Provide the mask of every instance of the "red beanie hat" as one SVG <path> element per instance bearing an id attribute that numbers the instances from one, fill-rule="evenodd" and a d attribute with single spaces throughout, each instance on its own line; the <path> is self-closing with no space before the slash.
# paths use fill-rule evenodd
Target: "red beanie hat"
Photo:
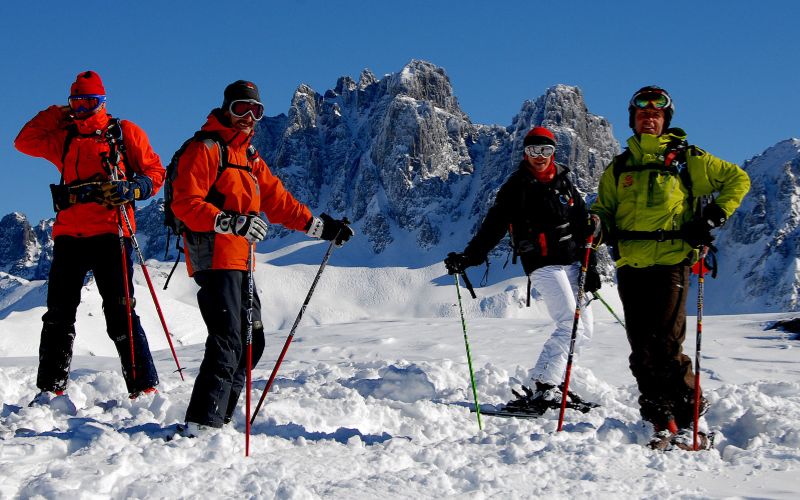
<path id="1" fill-rule="evenodd" d="M 105 95 L 105 90 L 102 82 L 98 74 L 92 71 L 86 71 L 81 73 L 77 76 L 76 80 L 72 85 L 70 91 L 71 96 L 92 94 Z"/>
<path id="2" fill-rule="evenodd" d="M 548 144 L 556 147 L 556 141 L 552 132 L 544 127 L 533 127 L 526 135 L 524 139 L 523 146 Z"/>

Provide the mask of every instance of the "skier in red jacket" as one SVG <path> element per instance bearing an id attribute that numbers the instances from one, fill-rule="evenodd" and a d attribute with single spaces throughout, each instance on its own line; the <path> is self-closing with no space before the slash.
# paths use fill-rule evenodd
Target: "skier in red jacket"
<path id="1" fill-rule="evenodd" d="M 278 223 L 290 229 L 306 232 L 309 236 L 335 241 L 340 246 L 352 236 L 353 232 L 344 220 L 338 220 L 324 214 L 317 218 L 289 193 L 250 144 L 257 123 L 263 116 L 264 110 L 256 84 L 240 79 L 226 87 L 222 106 L 211 111 L 200 131 L 180 156 L 172 186 L 173 192 L 172 209 L 175 215 L 187 228 L 184 234 L 187 269 L 200 288 L 197 295 L 199 307 L 208 330 L 205 352 L 186 413 L 186 426 L 181 428 L 181 434 L 194 437 L 206 427 L 219 428 L 231 420 L 246 378 L 246 340 L 249 296 L 248 257 L 252 245 L 266 237 L 267 225 L 259 214 L 265 213 L 271 223 Z M 256 365 L 262 354 L 265 342 L 258 294 L 254 287 L 252 314 L 252 366 Z"/>
<path id="2" fill-rule="evenodd" d="M 126 385 L 131 398 L 155 391 L 158 379 L 145 334 L 134 310 L 130 230 L 122 219 L 121 210 L 125 210 L 135 232 L 133 201 L 146 199 L 157 192 L 164 180 L 164 170 L 159 157 L 152 149 L 145 132 L 131 121 L 113 119 L 106 109 L 106 93 L 100 77 L 93 70 L 79 73 L 71 88 L 67 106 L 52 105 L 39 113 L 23 127 L 15 141 L 15 147 L 23 153 L 49 160 L 60 171 L 60 184 L 51 186 L 56 217 L 53 228 L 54 248 L 48 283 L 47 307 L 41 333 L 37 387 L 41 390 L 32 403 L 46 403 L 66 390 L 72 356 L 76 316 L 82 287 L 87 273 L 92 272 L 102 299 L 107 331 L 119 354 Z"/>

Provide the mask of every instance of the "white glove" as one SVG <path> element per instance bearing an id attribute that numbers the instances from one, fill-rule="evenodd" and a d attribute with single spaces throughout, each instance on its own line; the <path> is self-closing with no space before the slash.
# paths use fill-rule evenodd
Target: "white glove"
<path id="1" fill-rule="evenodd" d="M 216 216 L 214 228 L 215 232 L 222 234 L 235 234 L 243 237 L 251 243 L 262 241 L 265 237 L 267 233 L 267 223 L 257 215 L 220 212 Z"/>

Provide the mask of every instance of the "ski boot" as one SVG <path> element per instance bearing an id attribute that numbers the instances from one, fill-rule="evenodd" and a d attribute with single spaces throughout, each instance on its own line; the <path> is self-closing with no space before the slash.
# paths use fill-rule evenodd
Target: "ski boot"
<path id="1" fill-rule="evenodd" d="M 678 434 L 678 428 L 674 419 L 670 417 L 664 424 L 653 424 L 654 432 L 650 440 L 647 445 L 650 449 L 664 451 L 670 450 L 674 446 L 672 442 L 673 438 Z"/>

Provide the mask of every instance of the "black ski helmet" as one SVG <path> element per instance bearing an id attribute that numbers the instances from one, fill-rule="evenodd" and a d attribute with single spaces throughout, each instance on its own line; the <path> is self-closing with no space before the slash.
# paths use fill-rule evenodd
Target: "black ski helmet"
<path id="1" fill-rule="evenodd" d="M 634 100 L 638 95 L 649 93 L 665 95 L 668 99 L 669 103 L 667 107 L 663 108 L 664 112 L 664 124 L 663 129 L 666 131 L 669 127 L 675 109 L 673 100 L 667 91 L 660 87 L 654 85 L 650 85 L 641 88 L 634 93 L 631 98 L 628 109 L 629 113 L 629 127 L 635 131 L 635 112 L 637 108 L 634 105 Z"/>

